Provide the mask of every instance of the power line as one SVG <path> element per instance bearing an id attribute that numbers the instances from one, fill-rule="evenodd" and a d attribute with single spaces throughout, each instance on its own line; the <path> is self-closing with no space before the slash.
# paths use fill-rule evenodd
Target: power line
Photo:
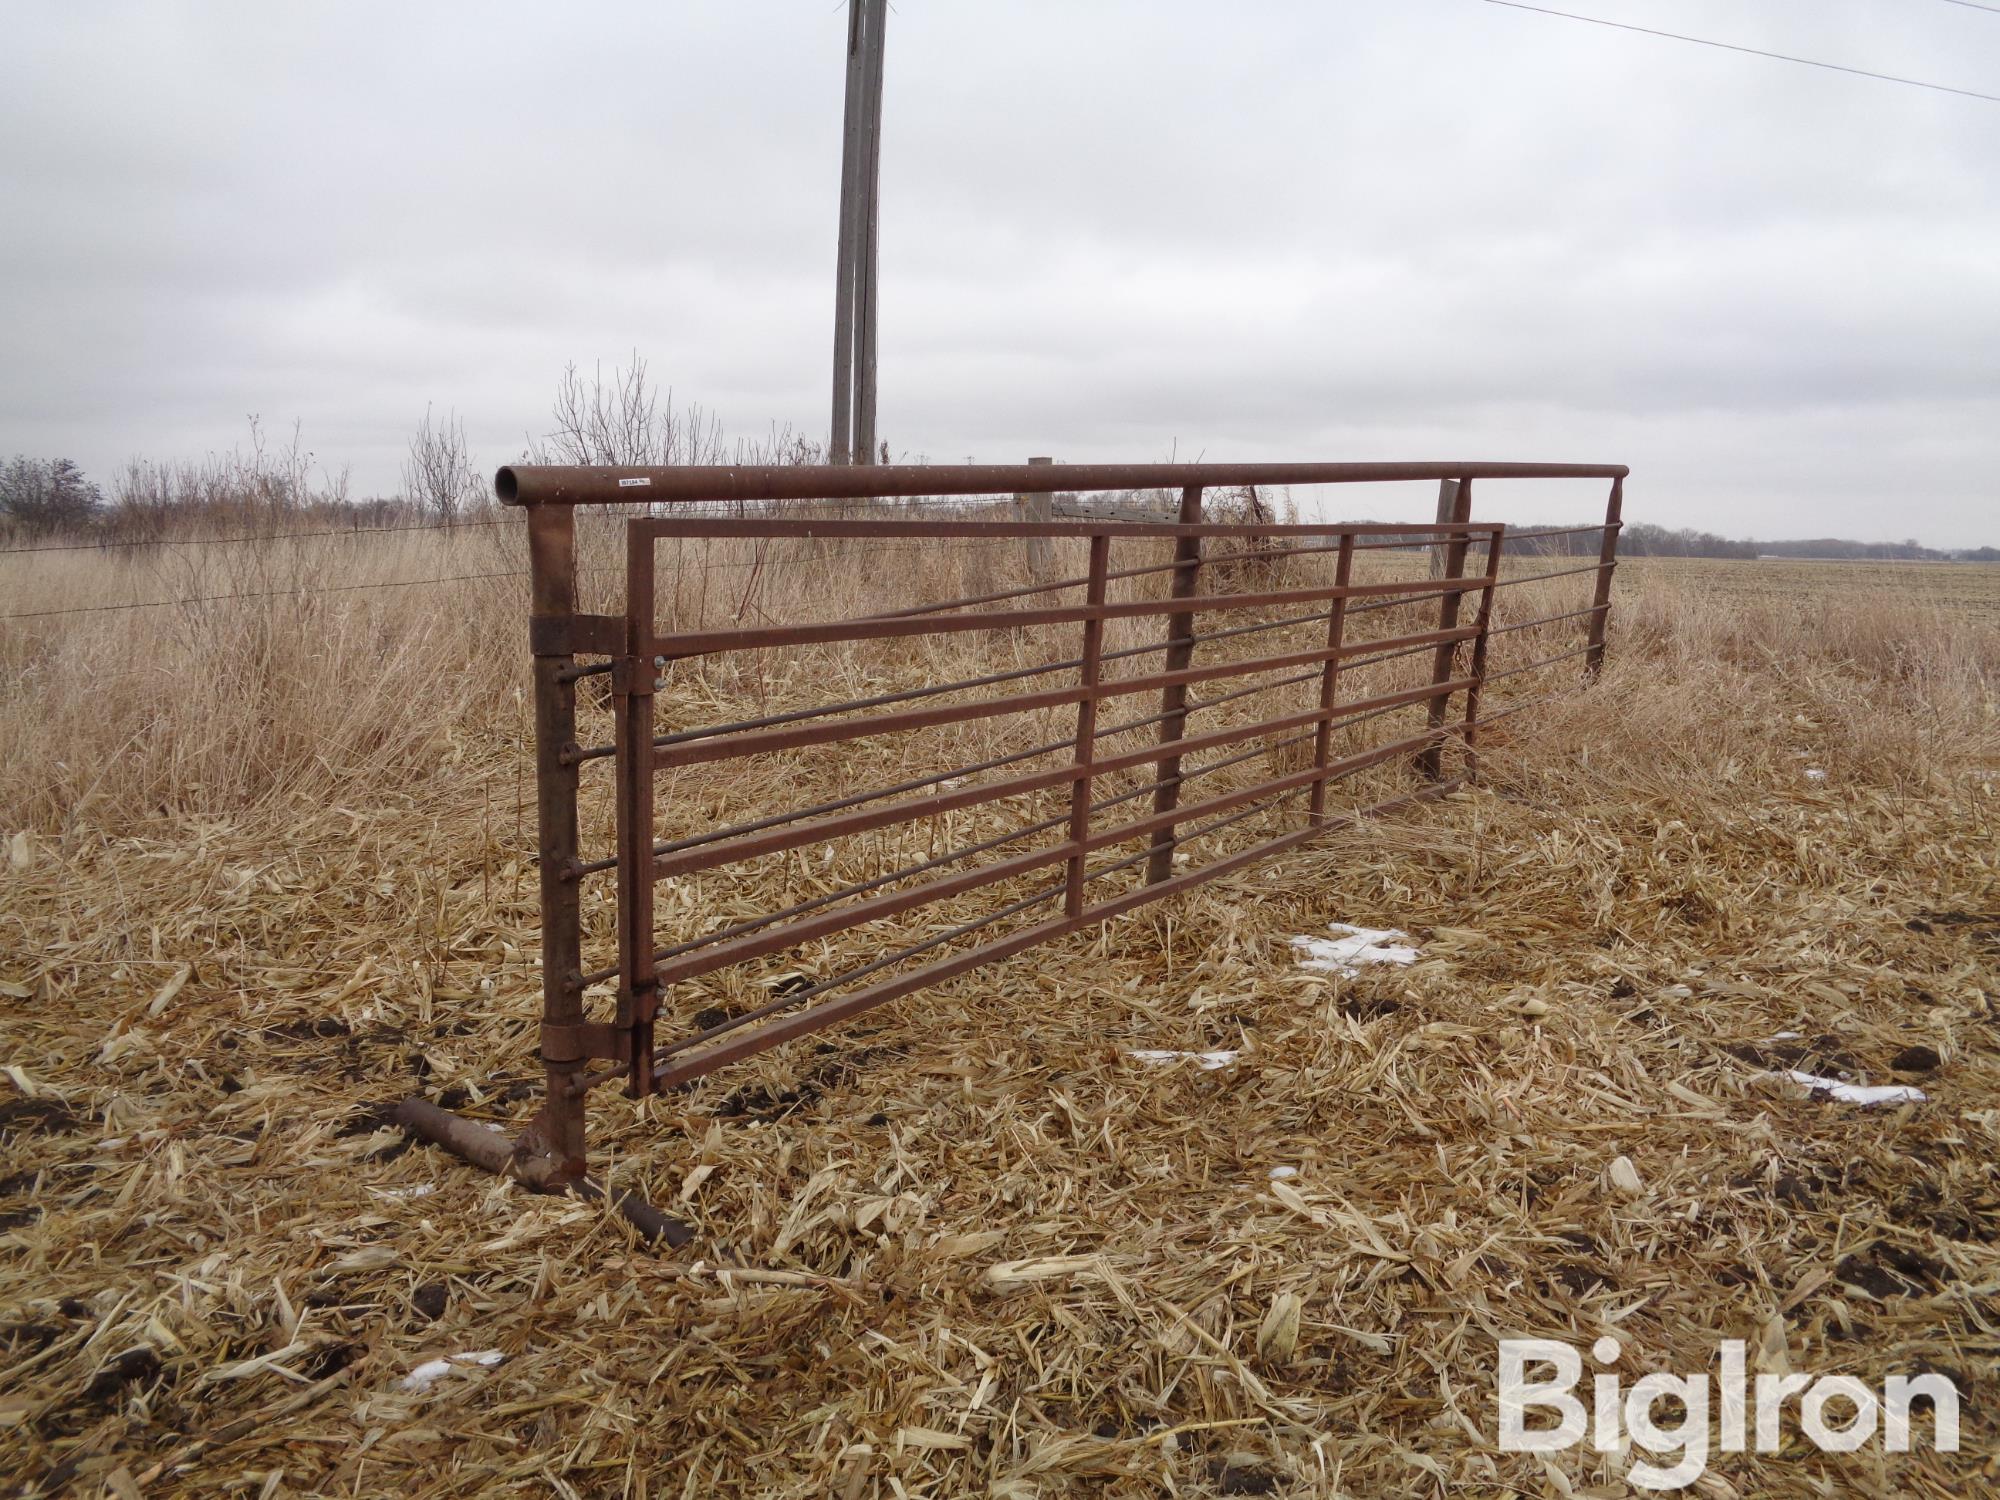
<path id="1" fill-rule="evenodd" d="M 1946 2 L 1974 9 L 1996 14 L 2000 14 L 2000 6 L 1982 3 L 1978 0 L 1946 0 Z"/>
<path id="2" fill-rule="evenodd" d="M 364 590 L 442 584 L 466 581 L 526 577 L 527 570 L 506 571 L 300 589 L 250 591 L 139 602 L 70 607 L 0 615 L 0 621 L 199 604 L 237 600 L 306 596 Z"/>
<path id="3" fill-rule="evenodd" d="M 1898 84 L 1999 103 L 2000 95 L 1986 93 L 1882 73 L 1683 34 L 1650 28 L 1523 3 L 1519 0 L 1485 0 L 1486 3 L 1657 37 L 1670 39 Z M 2000 10 L 2000 7 L 1977 5 L 1972 8 Z M 1951 3 L 1971 4 L 1971 0 L 1951 0 Z"/>

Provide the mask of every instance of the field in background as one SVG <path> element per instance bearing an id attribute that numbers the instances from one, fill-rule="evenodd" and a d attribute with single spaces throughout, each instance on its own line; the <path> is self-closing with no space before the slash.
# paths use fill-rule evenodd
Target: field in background
<path id="1" fill-rule="evenodd" d="M 1923 608 L 1989 620 L 2000 611 L 2000 565 L 1987 563 L 1835 562 L 1767 558 L 1753 562 L 1663 558 L 1633 560 L 1632 567 L 1641 572 L 1665 570 L 1694 588 L 1727 600 L 1808 601 L 1821 605 L 1845 599 L 1863 601 L 1891 596 Z"/>
<path id="2" fill-rule="evenodd" d="M 1962 1454 L 1718 1457 L 1719 1494 L 1965 1493 L 1995 1449 L 2000 1262 L 2000 841 L 2000 567 L 1635 560 L 1621 567 L 1605 682 L 1509 721 L 1481 790 L 1351 831 L 1160 911 L 966 978 L 644 1106 L 601 1100 L 592 1118 L 617 1180 L 698 1221 L 704 1237 L 678 1260 L 647 1255 L 591 1209 L 525 1197 L 379 1128 L 371 1109 L 417 1086 L 505 1120 L 528 1108 L 536 1004 L 533 811 L 519 535 L 510 524 L 392 535 L 0 557 L 7 614 L 219 593 L 256 598 L 0 622 L 0 954 L 11 1092 L 0 1103 L 0 1336 L 16 1375 L 0 1399 L 0 1469 L 46 1488 L 125 1473 L 152 1494 L 249 1489 L 437 1494 L 908 1494 L 1401 1493 L 1618 1486 L 1616 1459 L 1499 1455 L 1490 1394 L 1495 1336 L 1620 1337 L 1623 1371 L 1705 1369 L 1727 1336 L 1816 1374 L 1949 1369 L 1967 1393 Z M 904 605 L 1013 582 L 1013 551 L 834 552 L 797 566 L 722 548 L 661 569 L 681 622 Z M 707 719 L 782 710 L 788 688 L 896 687 L 994 664 L 995 644 L 962 641 L 956 660 L 797 658 L 753 678 L 677 672 L 671 711 Z M 1344 978 L 1298 970 L 1287 940 L 1334 921 L 1408 931 L 1421 961 Z M 1770 1074 L 1790 1067 L 1919 1084 L 1929 1102 L 1882 1111 L 1811 1101 Z M 662 796 L 663 833 L 733 817 L 759 788 L 717 781 Z M 788 768 L 802 794 L 899 770 L 887 747 L 872 760 L 803 757 Z M 504 1362 L 404 1390 L 423 1359 L 492 1348 Z M 708 884 L 682 894 L 689 922 L 772 893 Z M 1134 1063 L 1132 1048 L 1237 1051 L 1226 1069 Z M 1587 603 L 1588 576 L 1535 586 L 1539 611 Z M 616 581 L 608 534 L 586 549 L 587 588 Z M 1295 1339 L 1262 1333 L 1285 1296 L 1300 1298 Z M 845 879 L 913 850 L 857 848 Z M 819 876 L 794 862 L 773 877 L 795 894 Z M 1610 1186 L 1616 1156 L 1635 1164 L 1637 1192 Z"/>

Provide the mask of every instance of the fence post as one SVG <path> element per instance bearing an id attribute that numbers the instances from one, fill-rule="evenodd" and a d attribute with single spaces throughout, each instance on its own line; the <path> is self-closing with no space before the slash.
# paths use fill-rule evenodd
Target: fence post
<path id="1" fill-rule="evenodd" d="M 1176 541 L 1171 597 L 1180 600 L 1196 594 L 1202 549 L 1199 535 L 1182 535 Z M 1183 610 L 1168 614 L 1168 639 L 1163 670 L 1170 673 L 1188 668 L 1194 647 L 1195 611 Z M 1183 682 L 1163 688 L 1160 745 L 1177 743 L 1185 733 L 1187 687 Z M 1177 843 L 1177 827 L 1171 824 L 1155 832 L 1149 853 L 1146 882 L 1156 884 L 1171 878 L 1173 854 Z M 1175 754 L 1158 762 L 1153 812 L 1168 813 L 1178 805 L 1181 758 Z M 1202 488 L 1190 485 L 1183 490 L 1177 524 L 1194 527 L 1202 522 Z"/>
<path id="2" fill-rule="evenodd" d="M 1314 767 L 1323 773 L 1329 763 L 1332 731 L 1331 713 L 1336 701 L 1339 670 L 1339 655 L 1343 641 L 1346 598 L 1344 593 L 1335 597 L 1330 608 L 1327 641 L 1328 656 L 1323 670 L 1319 706 L 1322 718 L 1316 727 Z M 1355 536 L 1350 532 L 1341 537 L 1338 550 L 1335 584 L 1344 590 L 1350 583 Z M 1326 782 L 1323 776 L 1311 784 L 1309 804 L 1310 821 L 1315 825 L 1324 821 Z"/>
<path id="3" fill-rule="evenodd" d="M 1047 535 L 1031 536 L 1025 538 L 1025 559 L 1029 577 L 1034 583 L 1046 582 L 1054 576 L 1053 540 Z M 1016 494 L 1017 511 L 1021 521 L 1032 524 L 1050 524 L 1053 520 L 1053 497 L 1050 493 L 1032 494 Z M 1038 456 L 1027 459 L 1029 466 L 1052 465 L 1055 461 L 1052 457 Z"/>
<path id="4" fill-rule="evenodd" d="M 613 675 L 616 753 L 618 995 L 616 1025 L 630 1040 L 629 1094 L 639 1099 L 653 1092 L 652 1045 L 658 994 L 653 958 L 654 902 L 654 717 L 655 671 L 662 664 L 653 656 L 654 572 L 655 538 L 627 523 L 625 654 L 616 661 Z"/>
<path id="5" fill-rule="evenodd" d="M 1463 737 L 1465 748 L 1465 780 L 1469 785 L 1478 781 L 1477 727 L 1487 663 L 1489 635 L 1495 593 L 1499 577 L 1505 525 L 1495 528 L 1489 536 L 1486 581 L 1480 595 L 1470 672 L 1473 682 L 1467 693 L 1465 723 Z"/>
<path id="6" fill-rule="evenodd" d="M 1068 838 L 1078 846 L 1088 836 L 1093 783 L 1090 769 L 1095 759 L 1096 717 L 1104 621 L 1100 616 L 1085 620 L 1079 682 L 1086 695 L 1078 705 L 1075 762 L 1083 771 L 1073 783 Z M 1110 539 L 1108 532 L 1091 535 L 1089 550 L 1089 578 L 1086 601 L 1093 609 L 1105 603 Z M 1065 914 L 1072 918 L 1083 911 L 1085 855 L 1079 851 L 1067 860 Z"/>
<path id="7" fill-rule="evenodd" d="M 1414 759 L 1418 775 L 1435 782 L 1442 776 L 1442 732 L 1450 694 L 1437 691 L 1428 703 L 1428 726 L 1434 735 Z M 1468 543 L 1467 533 L 1461 529 L 1453 532 L 1445 546 L 1444 582 L 1454 584 L 1462 579 Z M 1468 524 L 1472 498 L 1472 480 L 1465 478 L 1458 481 L 1452 497 L 1451 514 L 1444 523 L 1461 528 Z M 1449 641 L 1438 644 L 1434 659 L 1432 686 L 1437 689 L 1451 678 L 1457 643 Z M 1441 631 L 1455 629 L 1460 614 L 1462 594 L 1455 586 L 1441 597 L 1437 629 Z"/>
<path id="8" fill-rule="evenodd" d="M 1441 525 L 1451 523 L 1455 514 L 1459 482 L 1452 479 L 1442 479 L 1440 483 L 1436 509 L 1436 522 Z M 1429 557 L 1429 576 L 1435 579 L 1444 576 L 1445 561 L 1443 550 L 1435 543 L 1426 549 Z"/>
<path id="9" fill-rule="evenodd" d="M 1601 674 L 1604 654 L 1613 575 L 1615 571 L 1618 540 L 1622 523 L 1622 478 L 1615 478 L 1612 482 L 1607 504 L 1592 610 L 1588 632 L 1588 651 L 1586 657 L 1586 676 L 1593 680 Z"/>
<path id="10" fill-rule="evenodd" d="M 533 671 L 537 780 L 538 847 L 544 1028 L 575 1028 L 583 1023 L 579 883 L 575 871 L 578 843 L 578 766 L 569 757 L 577 733 L 571 640 L 536 639 Z M 584 1058 L 545 1056 L 545 1099 L 515 1150 L 517 1159 L 538 1157 L 542 1185 L 557 1186 L 582 1178 L 585 1169 Z M 566 504 L 529 506 L 527 525 L 530 559 L 532 620 L 568 623 L 576 614 L 574 511 Z"/>

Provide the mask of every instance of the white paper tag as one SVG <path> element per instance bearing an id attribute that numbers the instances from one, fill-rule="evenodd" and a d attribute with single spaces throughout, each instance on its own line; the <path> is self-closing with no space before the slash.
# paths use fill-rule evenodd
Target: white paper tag
<path id="1" fill-rule="evenodd" d="M 651 483 L 650 477 L 627 477 L 618 479 L 618 487 L 649 487 Z"/>

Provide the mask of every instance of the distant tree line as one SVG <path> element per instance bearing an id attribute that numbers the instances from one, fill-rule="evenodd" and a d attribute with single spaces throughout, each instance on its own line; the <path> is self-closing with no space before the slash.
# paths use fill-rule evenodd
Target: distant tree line
<path id="1" fill-rule="evenodd" d="M 449 526 L 485 515 L 493 505 L 490 474 L 473 456 L 459 414 L 427 408 L 406 449 L 400 494 L 355 500 L 347 468 L 326 468 L 305 445 L 296 422 L 284 443 L 270 441 L 259 417 L 249 417 L 249 443 L 196 460 L 132 460 L 111 482 L 108 495 L 71 460 L 18 456 L 0 466 L 0 535 L 97 537 L 106 540 L 165 540 L 221 531 L 380 526 L 419 520 Z M 530 463 L 642 466 L 705 464 L 811 464 L 825 461 L 822 443 L 776 424 L 761 438 L 728 440 L 718 420 L 698 405 L 677 409 L 672 393 L 650 385 L 646 361 L 635 350 L 628 364 L 585 375 L 573 364 L 558 379 L 549 432 L 525 438 L 520 459 Z M 890 462 L 889 444 L 881 444 L 880 461 Z"/>
<path id="2" fill-rule="evenodd" d="M 1644 522 L 1625 524 L 1619 536 L 1619 554 L 1627 556 L 1723 558 L 1749 560 L 1761 555 L 1760 543 L 1728 539 L 1708 532 L 1687 528 L 1675 530 Z M 1556 536 L 1527 536 L 1505 543 L 1505 552 L 1515 555 L 1597 556 L 1600 552 L 1602 532 L 1595 529 Z M 1510 531 L 1525 533 L 1569 529 L 1552 524 L 1510 526 Z"/>
<path id="3" fill-rule="evenodd" d="M 17 455 L 0 467 L 0 516 L 10 529 L 32 534 L 88 530 L 97 520 L 104 506 L 100 488 L 86 479 L 78 466 L 69 459 L 39 460 Z"/>
<path id="4" fill-rule="evenodd" d="M 284 529 L 296 524 L 363 528 L 420 519 L 449 526 L 487 511 L 493 503 L 487 475 L 471 453 L 460 417 L 428 408 L 408 444 L 400 495 L 354 500 L 346 467 L 329 471 L 304 447 L 298 423 L 282 445 L 270 442 L 258 416 L 249 417 L 249 444 L 197 460 L 131 460 L 113 481 L 109 497 L 71 459 L 18 456 L 0 464 L 0 534 L 159 541 L 221 529 Z M 715 417 L 697 405 L 681 410 L 649 384 L 646 362 L 635 350 L 628 365 L 585 376 L 572 364 L 557 383 L 551 432 L 526 439 L 521 458 L 530 463 L 653 466 L 696 464 L 812 464 L 824 461 L 824 445 L 788 427 L 773 427 L 765 438 L 728 441 Z M 1618 548 L 1623 557 L 1764 558 L 2000 562 L 2000 547 L 1939 551 L 1915 542 L 1871 543 L 1832 538 L 1759 542 L 1640 522 L 1625 525 Z M 1602 533 L 1540 524 L 1511 526 L 1508 555 L 1597 557 Z M 1255 525 L 1296 519 L 1288 494 L 1266 498 L 1246 489 L 1210 492 L 1209 518 Z M 1162 491 L 1058 497 L 1087 514 L 1171 515 L 1179 497 Z M 1434 532 L 1396 531 L 1396 523 L 1363 522 L 1385 528 L 1381 541 L 1416 548 L 1435 542 Z M 879 460 L 891 461 L 887 442 Z"/>
<path id="5" fill-rule="evenodd" d="M 1831 538 L 1773 541 L 1735 540 L 1691 528 L 1671 529 L 1650 523 L 1626 523 L 1619 537 L 1619 554 L 1628 557 L 1716 558 L 1746 560 L 1771 557 L 1807 560 L 2000 562 L 2000 549 L 1989 547 L 1952 550 L 1931 549 L 1914 540 L 1880 543 Z M 1507 543 L 1506 551 L 1513 554 L 1596 556 L 1600 549 L 1600 532 L 1590 531 L 1561 536 L 1533 537 Z M 1552 526 L 1524 525 L 1509 528 L 1517 533 L 1559 529 Z"/>

